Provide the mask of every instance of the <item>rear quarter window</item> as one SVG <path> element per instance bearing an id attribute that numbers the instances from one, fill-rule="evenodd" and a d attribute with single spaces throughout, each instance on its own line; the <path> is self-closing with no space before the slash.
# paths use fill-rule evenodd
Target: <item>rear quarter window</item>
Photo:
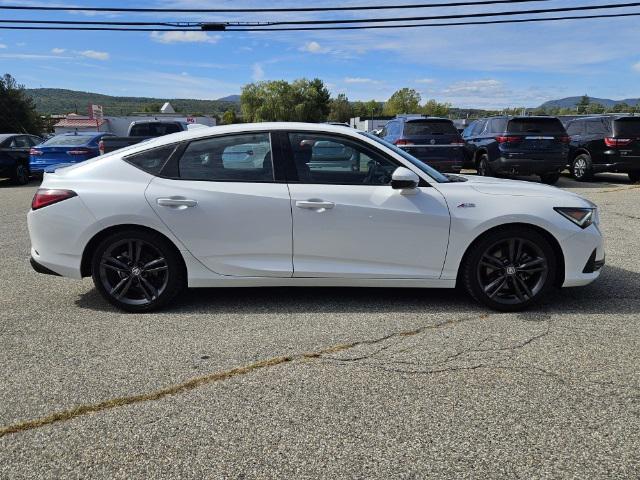
<path id="1" fill-rule="evenodd" d="M 152 175 L 158 175 L 162 170 L 164 166 L 177 147 L 177 145 L 169 145 L 126 156 L 124 160 L 134 166 Z"/>
<path id="2" fill-rule="evenodd" d="M 404 136 L 412 136 L 454 134 L 458 134 L 458 130 L 454 126 L 453 122 L 447 121 L 412 121 L 406 123 L 404 127 Z"/>
<path id="3" fill-rule="evenodd" d="M 627 137 L 640 138 L 640 117 L 631 117 L 629 118 L 623 118 L 617 119 L 613 122 L 614 132 L 614 137 Z"/>
<path id="4" fill-rule="evenodd" d="M 556 118 L 541 119 L 513 119 L 509 121 L 507 128 L 507 132 L 511 133 L 520 134 L 534 133 L 537 134 L 542 133 L 556 135 L 565 135 L 566 131 L 560 120 Z"/>

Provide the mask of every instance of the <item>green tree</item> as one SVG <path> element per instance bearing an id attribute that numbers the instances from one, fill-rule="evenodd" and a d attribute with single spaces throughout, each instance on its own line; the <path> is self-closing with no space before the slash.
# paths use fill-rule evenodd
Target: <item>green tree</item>
<path id="1" fill-rule="evenodd" d="M 382 115 L 383 111 L 383 104 L 375 100 L 371 100 L 367 102 L 357 101 L 353 103 L 354 117 L 367 118 L 375 117 Z"/>
<path id="2" fill-rule="evenodd" d="M 26 93 L 23 85 L 18 84 L 10 74 L 6 74 L 0 78 L 0 112 L 0 133 L 12 133 L 19 132 L 23 133 L 40 134 L 43 129 L 43 125 L 42 120 L 36 111 L 34 102 Z"/>
<path id="3" fill-rule="evenodd" d="M 235 111 L 231 109 L 230 109 L 226 111 L 225 111 L 222 117 L 222 124 L 224 125 L 228 125 L 233 124 L 237 122 L 237 119 Z"/>
<path id="4" fill-rule="evenodd" d="M 420 109 L 421 96 L 415 89 L 403 88 L 394 93 L 384 105 L 384 113 L 391 116 L 401 114 L 419 113 Z"/>
<path id="5" fill-rule="evenodd" d="M 348 122 L 354 115 L 354 110 L 346 95 L 341 93 L 335 99 L 331 99 L 330 106 L 330 110 L 328 118 L 329 121 L 340 122 Z"/>
<path id="6" fill-rule="evenodd" d="M 243 88 L 241 98 L 241 109 L 246 122 L 283 121 L 320 122 L 326 120 L 330 110 L 330 94 L 322 81 L 318 79 L 300 79 L 290 83 L 282 80 L 278 81 L 268 81 L 248 84 Z"/>
<path id="7" fill-rule="evenodd" d="M 151 103 L 147 105 L 145 105 L 143 110 L 144 112 L 155 113 L 159 113 L 162 106 L 160 103 Z"/>
<path id="8" fill-rule="evenodd" d="M 578 113 L 586 113 L 587 108 L 588 108 L 591 101 L 588 95 L 584 94 L 581 98 L 576 107 Z"/>
<path id="9" fill-rule="evenodd" d="M 610 112 L 615 113 L 629 113 L 633 112 L 634 108 L 624 102 L 623 102 L 613 105 L 609 110 Z"/>
<path id="10" fill-rule="evenodd" d="M 606 107 L 599 103 L 589 103 L 583 113 L 592 114 L 600 114 L 605 113 L 606 109 Z"/>
<path id="11" fill-rule="evenodd" d="M 427 116 L 438 117 L 446 117 L 450 114 L 451 105 L 448 103 L 440 103 L 435 100 L 431 99 L 425 103 L 422 109 L 422 113 Z"/>

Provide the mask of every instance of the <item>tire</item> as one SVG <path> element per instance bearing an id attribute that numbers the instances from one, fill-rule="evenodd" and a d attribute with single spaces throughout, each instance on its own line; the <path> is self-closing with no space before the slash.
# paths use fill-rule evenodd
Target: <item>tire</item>
<path id="1" fill-rule="evenodd" d="M 524 310 L 541 299 L 554 285 L 557 273 L 557 261 L 553 248 L 544 236 L 532 229 L 524 227 L 505 227 L 483 236 L 473 244 L 461 267 L 461 280 L 468 293 L 477 301 L 495 310 L 509 312 Z"/>
<path id="2" fill-rule="evenodd" d="M 554 172 L 550 172 L 552 173 L 548 173 L 542 174 L 540 176 L 541 182 L 548 185 L 555 185 L 558 181 L 560 177 L 560 173 Z"/>
<path id="3" fill-rule="evenodd" d="M 21 185 L 25 185 L 29 183 L 30 179 L 30 173 L 28 168 L 23 163 L 19 163 L 14 167 L 14 172 L 12 176 L 12 180 L 14 184 Z"/>
<path id="4" fill-rule="evenodd" d="M 632 172 L 629 172 L 628 175 L 631 182 L 632 183 L 639 183 L 640 181 L 640 171 L 636 171 Z"/>
<path id="5" fill-rule="evenodd" d="M 588 154 L 583 153 L 575 157 L 571 164 L 571 174 L 573 178 L 579 181 L 587 181 L 593 178 L 593 170 L 591 158 Z"/>
<path id="6" fill-rule="evenodd" d="M 170 303 L 187 285 L 184 263 L 171 243 L 159 234 L 142 230 L 133 229 L 115 233 L 104 239 L 96 248 L 92 257 L 92 277 L 96 288 L 105 299 L 116 307 L 129 312 L 148 312 L 160 309 Z"/>
<path id="7" fill-rule="evenodd" d="M 482 154 L 479 159 L 477 169 L 477 175 L 482 176 L 489 177 L 494 176 L 491 168 L 489 164 L 489 158 L 487 154 Z"/>

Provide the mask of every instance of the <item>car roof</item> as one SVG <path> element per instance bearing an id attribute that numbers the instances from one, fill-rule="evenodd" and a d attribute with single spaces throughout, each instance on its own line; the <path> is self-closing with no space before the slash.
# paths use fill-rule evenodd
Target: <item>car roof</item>
<path id="1" fill-rule="evenodd" d="M 15 134 L 11 133 L 13 134 L 0 134 L 0 142 L 1 142 L 5 140 L 14 136 L 21 135 L 23 134 Z"/>

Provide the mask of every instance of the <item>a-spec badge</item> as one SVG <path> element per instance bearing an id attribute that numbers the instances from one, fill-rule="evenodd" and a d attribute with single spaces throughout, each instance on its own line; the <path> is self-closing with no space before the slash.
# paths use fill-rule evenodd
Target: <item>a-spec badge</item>
<path id="1" fill-rule="evenodd" d="M 476 204 L 474 203 L 463 203 L 459 205 L 458 204 L 457 208 L 475 208 L 476 206 Z"/>

